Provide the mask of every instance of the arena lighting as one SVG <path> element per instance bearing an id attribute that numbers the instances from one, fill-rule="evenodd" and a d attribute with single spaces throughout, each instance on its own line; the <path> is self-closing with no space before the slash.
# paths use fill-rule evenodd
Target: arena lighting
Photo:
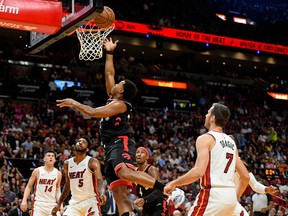
<path id="1" fill-rule="evenodd" d="M 248 23 L 246 18 L 237 17 L 233 17 L 233 20 L 235 23 L 246 24 Z"/>
<path id="2" fill-rule="evenodd" d="M 226 15 L 222 14 L 218 14 L 217 12 L 216 16 L 225 21 L 226 21 Z"/>
<path id="3" fill-rule="evenodd" d="M 22 65 L 26 66 L 30 66 L 34 65 L 34 63 L 26 61 L 23 61 L 11 60 L 9 58 L 8 62 L 9 64 Z"/>
<path id="4" fill-rule="evenodd" d="M 225 46 L 244 49 L 272 53 L 284 55 L 288 55 L 288 46 L 279 45 L 259 42 L 247 40 L 243 40 L 238 38 L 234 38 L 204 33 L 184 30 L 172 28 L 162 27 L 157 28 L 150 25 L 132 22 L 128 22 L 120 20 L 115 20 L 115 31 L 122 31 L 134 33 L 142 34 L 146 35 L 151 33 L 151 36 L 157 36 L 177 39 L 180 40 L 185 40 L 202 43 L 217 44 L 215 45 Z"/>
<path id="5" fill-rule="evenodd" d="M 187 83 L 183 82 L 171 81 L 163 80 L 151 79 L 145 78 L 141 78 L 141 79 L 146 85 L 151 86 L 164 87 L 168 88 L 183 89 L 187 89 Z"/>
<path id="6" fill-rule="evenodd" d="M 282 93 L 272 92 L 268 92 L 266 93 L 275 99 L 280 100 L 288 100 L 288 94 Z"/>

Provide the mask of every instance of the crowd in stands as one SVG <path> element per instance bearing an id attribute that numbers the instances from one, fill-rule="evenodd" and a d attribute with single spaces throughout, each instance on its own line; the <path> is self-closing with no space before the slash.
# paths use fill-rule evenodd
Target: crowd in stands
<path id="1" fill-rule="evenodd" d="M 288 20 L 288 16 L 287 12 L 288 6 L 287 1 L 283 0 L 271 1 L 248 0 L 234 1 L 221 0 L 209 1 L 197 1 L 181 0 L 179 3 L 171 0 L 159 1 L 150 0 L 132 1 L 124 5 L 121 1 L 112 1 L 108 0 L 104 3 L 114 9 L 116 15 L 116 19 L 123 20 L 146 23 L 153 25 L 177 28 L 190 30 L 239 38 L 275 43 L 287 44 L 286 39 L 287 35 L 283 33 L 282 28 Z M 229 17 L 233 13 L 254 22 L 254 25 L 250 25 L 236 24 L 232 22 L 225 22 L 217 17 L 215 13 L 223 13 Z"/>
<path id="2" fill-rule="evenodd" d="M 256 0 L 250 1 L 246 0 L 234 1 L 233 2 L 226 0 L 214 0 L 216 1 L 212 1 L 218 5 L 217 9 L 220 8 L 222 12 L 223 11 L 232 11 L 237 12 L 240 14 L 247 14 L 247 15 L 255 20 L 259 20 L 261 22 L 265 21 L 269 23 L 275 23 L 279 22 L 288 21 L 288 16 L 287 12 L 288 6 L 287 2 L 284 0 L 277 0 L 273 1 L 265 0 Z"/>
<path id="3" fill-rule="evenodd" d="M 251 170 L 257 178 L 267 185 L 272 184 L 278 187 L 280 191 L 279 195 L 280 199 L 274 198 L 274 210 L 288 212 L 287 203 L 282 200 L 287 200 L 288 192 L 287 154 L 288 128 L 286 102 L 275 101 L 267 96 L 264 90 L 249 86 L 241 86 L 231 87 L 223 85 L 208 85 L 204 80 L 196 82 L 194 90 L 180 91 L 147 87 L 137 79 L 134 64 L 120 59 L 116 64 L 118 79 L 129 78 L 136 82 L 139 88 L 139 98 L 143 95 L 165 95 L 169 97 L 175 97 L 175 91 L 178 98 L 185 99 L 194 98 L 195 106 L 184 110 L 177 109 L 177 107 L 161 107 L 161 104 L 156 104 L 154 108 L 141 104 L 141 98 L 134 101 L 135 108 L 129 131 L 139 147 L 144 145 L 152 153 L 149 161 L 159 168 L 162 181 L 168 182 L 190 169 L 194 164 L 196 156 L 195 141 L 198 136 L 206 132 L 203 124 L 207 110 L 213 102 L 222 102 L 229 106 L 232 112 L 232 117 L 225 131 L 235 137 L 237 141 L 241 158 L 247 162 Z M 30 101 L 19 101 L 12 97 L 0 99 L 0 146 L 1 150 L 0 159 L 2 175 L 2 186 L 0 211 L 8 212 L 10 208 L 18 205 L 18 200 L 22 198 L 23 192 L 28 176 L 22 166 L 14 167 L 10 159 L 41 160 L 46 149 L 51 149 L 57 152 L 57 166 L 62 170 L 63 161 L 73 155 L 73 150 L 76 139 L 85 134 L 91 137 L 93 144 L 89 154 L 103 162 L 103 149 L 100 144 L 99 135 L 99 119 L 90 119 L 70 109 L 60 109 L 55 106 L 55 99 L 64 96 L 69 96 L 69 88 L 61 92 L 56 88 L 56 94 L 52 92 L 53 88 L 49 89 L 48 84 L 50 80 L 59 79 L 65 79 L 76 80 L 75 73 L 64 71 L 60 73 L 50 73 L 45 82 L 47 86 L 45 99 L 41 99 Z M 92 106 L 97 106 L 105 103 L 106 97 L 104 86 L 103 65 L 92 75 L 87 73 L 86 82 L 82 79 L 82 86 L 94 86 L 95 95 L 80 101 Z M 199 189 L 199 183 L 183 187 L 187 197 L 185 203 L 179 210 L 184 214 L 194 201 Z M 253 193 L 249 187 L 242 198 L 241 203 L 249 210 Z M 275 169 L 275 175 L 267 177 L 265 169 Z M 43 73 L 35 73 L 34 80 L 43 80 Z M 170 202 L 169 206 L 170 216 L 175 211 L 174 206 Z"/>
<path id="4" fill-rule="evenodd" d="M 136 60 L 132 57 L 124 58 L 117 58 L 116 68 L 118 73 L 117 81 L 124 77 L 133 79 L 139 87 L 139 96 L 134 102 L 133 120 L 130 126 L 130 132 L 138 146 L 145 146 L 152 153 L 149 161 L 159 168 L 162 181 L 168 182 L 190 169 L 194 164 L 196 156 L 195 141 L 198 136 L 207 131 L 203 126 L 206 112 L 213 102 L 222 102 L 229 106 L 232 112 L 231 120 L 225 130 L 236 138 L 241 158 L 247 162 L 251 170 L 257 178 L 267 185 L 272 184 L 278 187 L 280 191 L 277 198 L 273 198 L 274 206 L 270 213 L 283 211 L 284 215 L 288 215 L 287 201 L 282 201 L 288 199 L 288 175 L 287 171 L 288 157 L 287 152 L 288 132 L 288 124 L 287 101 L 276 101 L 267 96 L 265 90 L 250 86 L 242 86 L 230 87 L 221 83 L 210 85 L 203 79 L 195 79 L 183 72 L 186 66 L 179 63 L 156 64 Z M 93 106 L 105 103 L 106 95 L 104 87 L 103 62 L 98 64 L 90 63 L 80 63 L 74 58 L 77 54 L 76 49 L 69 47 L 70 52 L 61 51 L 46 54 L 53 64 L 64 64 L 63 68 L 46 68 L 47 70 L 34 66 L 17 66 L 1 61 L 0 66 L 0 80 L 1 96 L 4 92 L 3 86 L 13 83 L 19 83 L 44 86 L 42 90 L 44 94 L 31 100 L 23 100 L 17 99 L 16 86 L 6 88 L 7 98 L 0 98 L 0 177 L 1 181 L 0 200 L 0 215 L 7 215 L 10 209 L 18 205 L 23 196 L 24 189 L 30 172 L 36 166 L 32 164 L 28 171 L 20 166 L 14 166 L 11 159 L 28 160 L 39 160 L 40 166 L 43 154 L 48 148 L 57 151 L 57 167 L 62 170 L 63 161 L 72 156 L 75 140 L 85 133 L 92 138 L 93 144 L 89 154 L 103 162 L 104 153 L 99 141 L 99 119 L 90 119 L 70 109 L 60 109 L 55 106 L 55 98 L 70 96 L 72 87 L 60 91 L 54 83 L 54 79 L 81 81 L 81 89 L 93 89 L 96 93 L 88 97 L 83 97 L 81 102 Z M 226 26 L 203 10 L 205 1 L 162 1 L 143 0 L 139 1 L 132 1 L 124 5 L 122 1 L 108 1 L 104 4 L 110 5 L 116 13 L 116 18 L 120 19 L 153 24 L 163 26 L 180 28 L 223 35 L 232 35 L 234 30 Z M 155 88 L 148 88 L 139 79 L 139 75 L 147 75 L 160 76 L 167 75 L 170 70 L 170 78 L 187 81 L 194 86 L 186 91 Z M 155 106 L 151 107 L 143 105 L 141 95 L 146 95 L 162 97 L 193 100 L 193 105 L 184 110 L 174 106 L 162 107 L 162 103 L 156 102 Z M 193 184 L 182 188 L 186 194 L 187 198 L 183 206 L 178 210 L 184 215 L 193 203 L 199 190 L 199 184 Z M 281 21 L 274 6 L 265 7 L 256 0 L 249 10 L 266 13 L 271 19 Z M 4 50 L 4 54 L 0 53 L 1 57 L 9 53 L 8 57 L 19 59 L 23 58 L 25 51 L 14 46 L 13 52 Z M 249 187 L 242 198 L 241 203 L 250 211 L 251 199 L 254 192 Z M 233 1 L 241 5 L 241 9 L 237 4 L 232 9 L 242 10 L 250 5 L 251 1 Z M 278 37 L 270 38 L 263 38 L 271 35 L 257 35 L 259 39 L 281 42 Z M 218 3 L 227 10 L 227 1 L 214 0 Z M 266 168 L 276 170 L 273 176 L 266 175 Z M 283 15 L 287 10 L 287 2 L 282 1 Z M 170 215 L 176 210 L 170 202 L 169 209 Z M 241 36 L 251 39 L 244 30 Z M 287 80 L 280 85 L 287 89 Z M 227 72 L 230 78 L 238 75 Z M 28 204 L 31 209 L 32 196 Z M 251 33 L 256 34 L 254 29 Z"/>
<path id="5" fill-rule="evenodd" d="M 198 1 L 182 0 L 178 2 L 167 0 L 159 0 L 155 1 L 151 0 L 130 1 L 125 4 L 121 1 L 117 0 L 107 0 L 104 4 L 112 8 L 116 14 L 116 19 L 150 24 L 152 25 L 176 28 L 206 33 L 245 39 L 249 40 L 266 42 L 276 44 L 287 45 L 287 35 L 283 28 L 287 26 L 288 18 L 288 4 L 286 0 L 269 1 L 255 0 L 251 1 L 247 0 L 231 1 L 224 0 L 204 1 Z M 236 24 L 231 22 L 226 22 L 217 17 L 215 14 L 221 12 L 229 13 L 229 11 L 235 12 L 246 16 L 257 23 L 253 25 Z M 13 42 L 6 38 L 5 43 L 0 44 L 0 56 L 8 52 L 10 55 L 19 56 L 26 52 L 25 44 L 21 44 L 21 40 Z M 67 48 L 60 49 L 52 55 L 45 53 L 49 58 L 56 59 L 60 56 L 64 59 L 63 50 L 70 49 L 70 53 L 66 52 L 66 58 L 70 58 L 71 56 L 75 56 L 74 50 L 74 46 Z M 87 0 L 74 2 L 86 5 Z M 63 0 L 64 8 L 70 1 Z M 5 35 L 0 36 L 5 38 Z"/>

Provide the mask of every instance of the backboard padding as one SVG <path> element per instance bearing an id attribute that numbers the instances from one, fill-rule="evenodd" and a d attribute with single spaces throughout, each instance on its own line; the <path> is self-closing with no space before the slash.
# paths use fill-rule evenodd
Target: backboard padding
<path id="1" fill-rule="evenodd" d="M 101 13 L 103 10 L 103 0 L 90 0 L 90 4 L 84 7 L 84 8 L 79 11 L 65 17 L 63 17 L 62 23 L 62 27 L 59 31 L 52 35 L 40 33 L 31 32 L 30 35 L 30 40 L 29 53 L 31 54 L 35 54 L 41 51 L 49 46 L 54 43 L 62 39 L 70 34 L 74 31 L 81 26 L 85 24 Z"/>

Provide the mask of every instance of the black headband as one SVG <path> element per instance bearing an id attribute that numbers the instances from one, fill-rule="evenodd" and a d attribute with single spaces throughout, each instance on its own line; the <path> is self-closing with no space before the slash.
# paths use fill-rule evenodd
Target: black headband
<path id="1" fill-rule="evenodd" d="M 91 148 L 89 147 L 93 144 L 92 143 L 89 137 L 85 135 L 82 136 L 78 139 L 82 139 L 81 138 L 86 140 L 87 144 L 88 144 L 88 148 Z"/>

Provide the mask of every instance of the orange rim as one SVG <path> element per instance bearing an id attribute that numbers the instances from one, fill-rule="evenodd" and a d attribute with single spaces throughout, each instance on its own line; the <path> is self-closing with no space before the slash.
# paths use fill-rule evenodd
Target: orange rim
<path id="1" fill-rule="evenodd" d="M 80 31 L 78 32 L 99 32 L 99 31 L 103 32 L 109 29 L 110 27 L 109 28 L 101 28 L 99 29 L 93 20 L 89 22 L 88 22 L 83 29 L 83 27 L 80 27 L 70 32 L 70 33 L 66 35 L 69 36 L 70 36 L 75 33 L 77 29 Z M 112 25 L 114 26 L 110 26 L 114 28 L 115 24 Z M 89 26 L 89 28 L 85 28 L 87 26 Z M 95 28 L 96 27 L 98 28 Z"/>

